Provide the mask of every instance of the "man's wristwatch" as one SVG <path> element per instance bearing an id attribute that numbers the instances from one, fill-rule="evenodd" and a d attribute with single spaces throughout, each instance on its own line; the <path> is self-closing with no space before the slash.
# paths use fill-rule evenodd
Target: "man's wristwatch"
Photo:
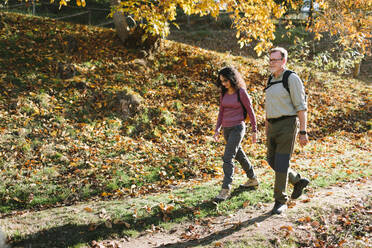
<path id="1" fill-rule="evenodd" d="M 306 135 L 308 133 L 305 131 L 299 131 L 299 134 L 302 135 Z"/>

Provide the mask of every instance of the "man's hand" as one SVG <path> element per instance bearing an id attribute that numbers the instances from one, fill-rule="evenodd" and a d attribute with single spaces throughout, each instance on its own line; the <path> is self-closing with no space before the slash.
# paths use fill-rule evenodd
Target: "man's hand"
<path id="1" fill-rule="evenodd" d="M 309 142 L 307 134 L 299 134 L 299 142 L 302 147 L 304 146 Z"/>
<path id="2" fill-rule="evenodd" d="M 214 139 L 217 143 L 219 140 L 219 132 L 216 132 L 213 136 Z"/>

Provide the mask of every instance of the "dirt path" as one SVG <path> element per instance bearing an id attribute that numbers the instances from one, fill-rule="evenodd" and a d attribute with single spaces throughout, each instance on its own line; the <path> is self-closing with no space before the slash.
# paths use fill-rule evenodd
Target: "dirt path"
<path id="1" fill-rule="evenodd" d="M 313 192 L 308 192 L 298 200 L 289 202 L 289 209 L 285 214 L 272 216 L 268 213 L 273 205 L 263 204 L 252 207 L 247 207 L 230 216 L 226 217 L 208 218 L 192 222 L 184 223 L 175 226 L 170 230 L 166 231 L 155 227 L 151 230 L 148 230 L 136 238 L 124 240 L 108 240 L 97 243 L 92 247 L 123 247 L 127 248 L 164 247 L 172 247 L 174 248 L 203 246 L 222 247 L 224 242 L 234 242 L 251 238 L 266 240 L 266 242 L 273 242 L 277 237 L 278 232 L 289 231 L 306 234 L 307 231 L 305 226 L 296 226 L 296 221 L 312 214 L 316 209 L 327 210 L 349 206 L 363 202 L 367 197 L 372 195 L 372 179 L 362 182 L 346 183 L 327 188 L 323 188 Z"/>

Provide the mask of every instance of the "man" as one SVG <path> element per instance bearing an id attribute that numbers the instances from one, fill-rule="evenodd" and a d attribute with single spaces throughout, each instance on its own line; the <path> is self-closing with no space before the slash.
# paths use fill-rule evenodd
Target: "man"
<path id="1" fill-rule="evenodd" d="M 286 203 L 288 199 L 286 192 L 287 181 L 295 186 L 291 198 L 296 199 L 300 197 L 305 187 L 309 184 L 309 180 L 303 178 L 297 173 L 289 168 L 289 163 L 297 133 L 297 118 L 298 116 L 300 130 L 299 134 L 299 142 L 302 147 L 308 143 L 308 137 L 306 132 L 307 120 L 306 114 L 307 106 L 305 93 L 302 81 L 298 76 L 285 68 L 287 60 L 287 52 L 284 48 L 278 47 L 270 51 L 269 69 L 271 74 L 268 84 L 265 90 L 266 97 L 265 104 L 266 114 L 265 129 L 267 137 L 267 158 L 269 165 L 275 170 L 275 179 L 274 192 L 275 204 L 272 210 L 272 214 L 280 214 L 287 209 Z"/>

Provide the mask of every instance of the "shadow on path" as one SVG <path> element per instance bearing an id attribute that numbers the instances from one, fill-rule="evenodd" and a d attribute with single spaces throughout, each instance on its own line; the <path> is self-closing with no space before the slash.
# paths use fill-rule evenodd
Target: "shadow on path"
<path id="1" fill-rule="evenodd" d="M 83 243 L 90 243 L 95 240 L 103 240 L 113 238 L 125 238 L 124 232 L 129 229 L 123 224 L 113 224 L 111 228 L 106 227 L 105 223 L 99 222 L 101 223 L 94 223 L 78 225 L 79 224 L 66 224 L 48 229 L 40 230 L 21 239 L 15 240 L 12 243 L 13 247 L 63 247 L 74 246 Z M 120 220 L 130 224 L 131 228 L 139 232 L 142 232 L 152 225 L 158 225 L 163 222 L 164 215 L 160 209 L 156 209 L 150 215 L 138 218 L 134 218 L 131 213 L 126 215 Z M 201 202 L 194 206 L 183 206 L 165 215 L 167 217 L 173 220 L 187 216 L 190 220 L 195 219 L 194 212 L 196 210 L 213 211 L 219 205 L 212 199 Z M 231 196 L 233 197 L 245 191 L 253 190 L 254 188 L 243 189 L 237 188 L 232 192 Z M 255 222 L 265 220 L 258 218 L 249 221 L 248 225 Z M 230 229 L 232 230 L 227 232 L 228 234 L 238 229 Z M 220 236 L 225 232 L 221 232 L 218 236 Z"/>
<path id="2" fill-rule="evenodd" d="M 252 219 L 247 220 L 243 222 L 238 226 L 234 226 L 214 233 L 201 239 L 187 241 L 183 242 L 179 242 L 171 244 L 162 245 L 157 247 L 158 248 L 180 248 L 193 247 L 202 245 L 206 245 L 210 244 L 215 241 L 219 240 L 231 235 L 235 232 L 236 232 L 253 224 L 262 222 L 273 215 L 269 212 Z"/>
<path id="3" fill-rule="evenodd" d="M 83 243 L 90 243 L 95 240 L 102 240 L 121 237 L 125 238 L 124 230 L 125 231 L 129 229 L 123 224 L 113 224 L 111 228 L 106 227 L 104 223 L 100 222 L 101 223 L 81 224 L 83 225 L 73 224 L 66 224 L 48 229 L 40 230 L 25 237 L 13 240 L 12 247 L 68 247 Z M 157 208 L 151 215 L 136 219 L 130 214 L 123 216 L 122 221 L 130 224 L 131 228 L 139 232 L 146 230 L 150 225 L 158 225 L 163 222 L 164 214 Z M 194 206 L 185 206 L 179 208 L 166 215 L 173 220 L 187 216 L 190 220 L 195 218 L 194 213 L 195 210 L 200 210 L 213 211 L 218 205 L 212 198 L 211 200 L 202 202 Z"/>

